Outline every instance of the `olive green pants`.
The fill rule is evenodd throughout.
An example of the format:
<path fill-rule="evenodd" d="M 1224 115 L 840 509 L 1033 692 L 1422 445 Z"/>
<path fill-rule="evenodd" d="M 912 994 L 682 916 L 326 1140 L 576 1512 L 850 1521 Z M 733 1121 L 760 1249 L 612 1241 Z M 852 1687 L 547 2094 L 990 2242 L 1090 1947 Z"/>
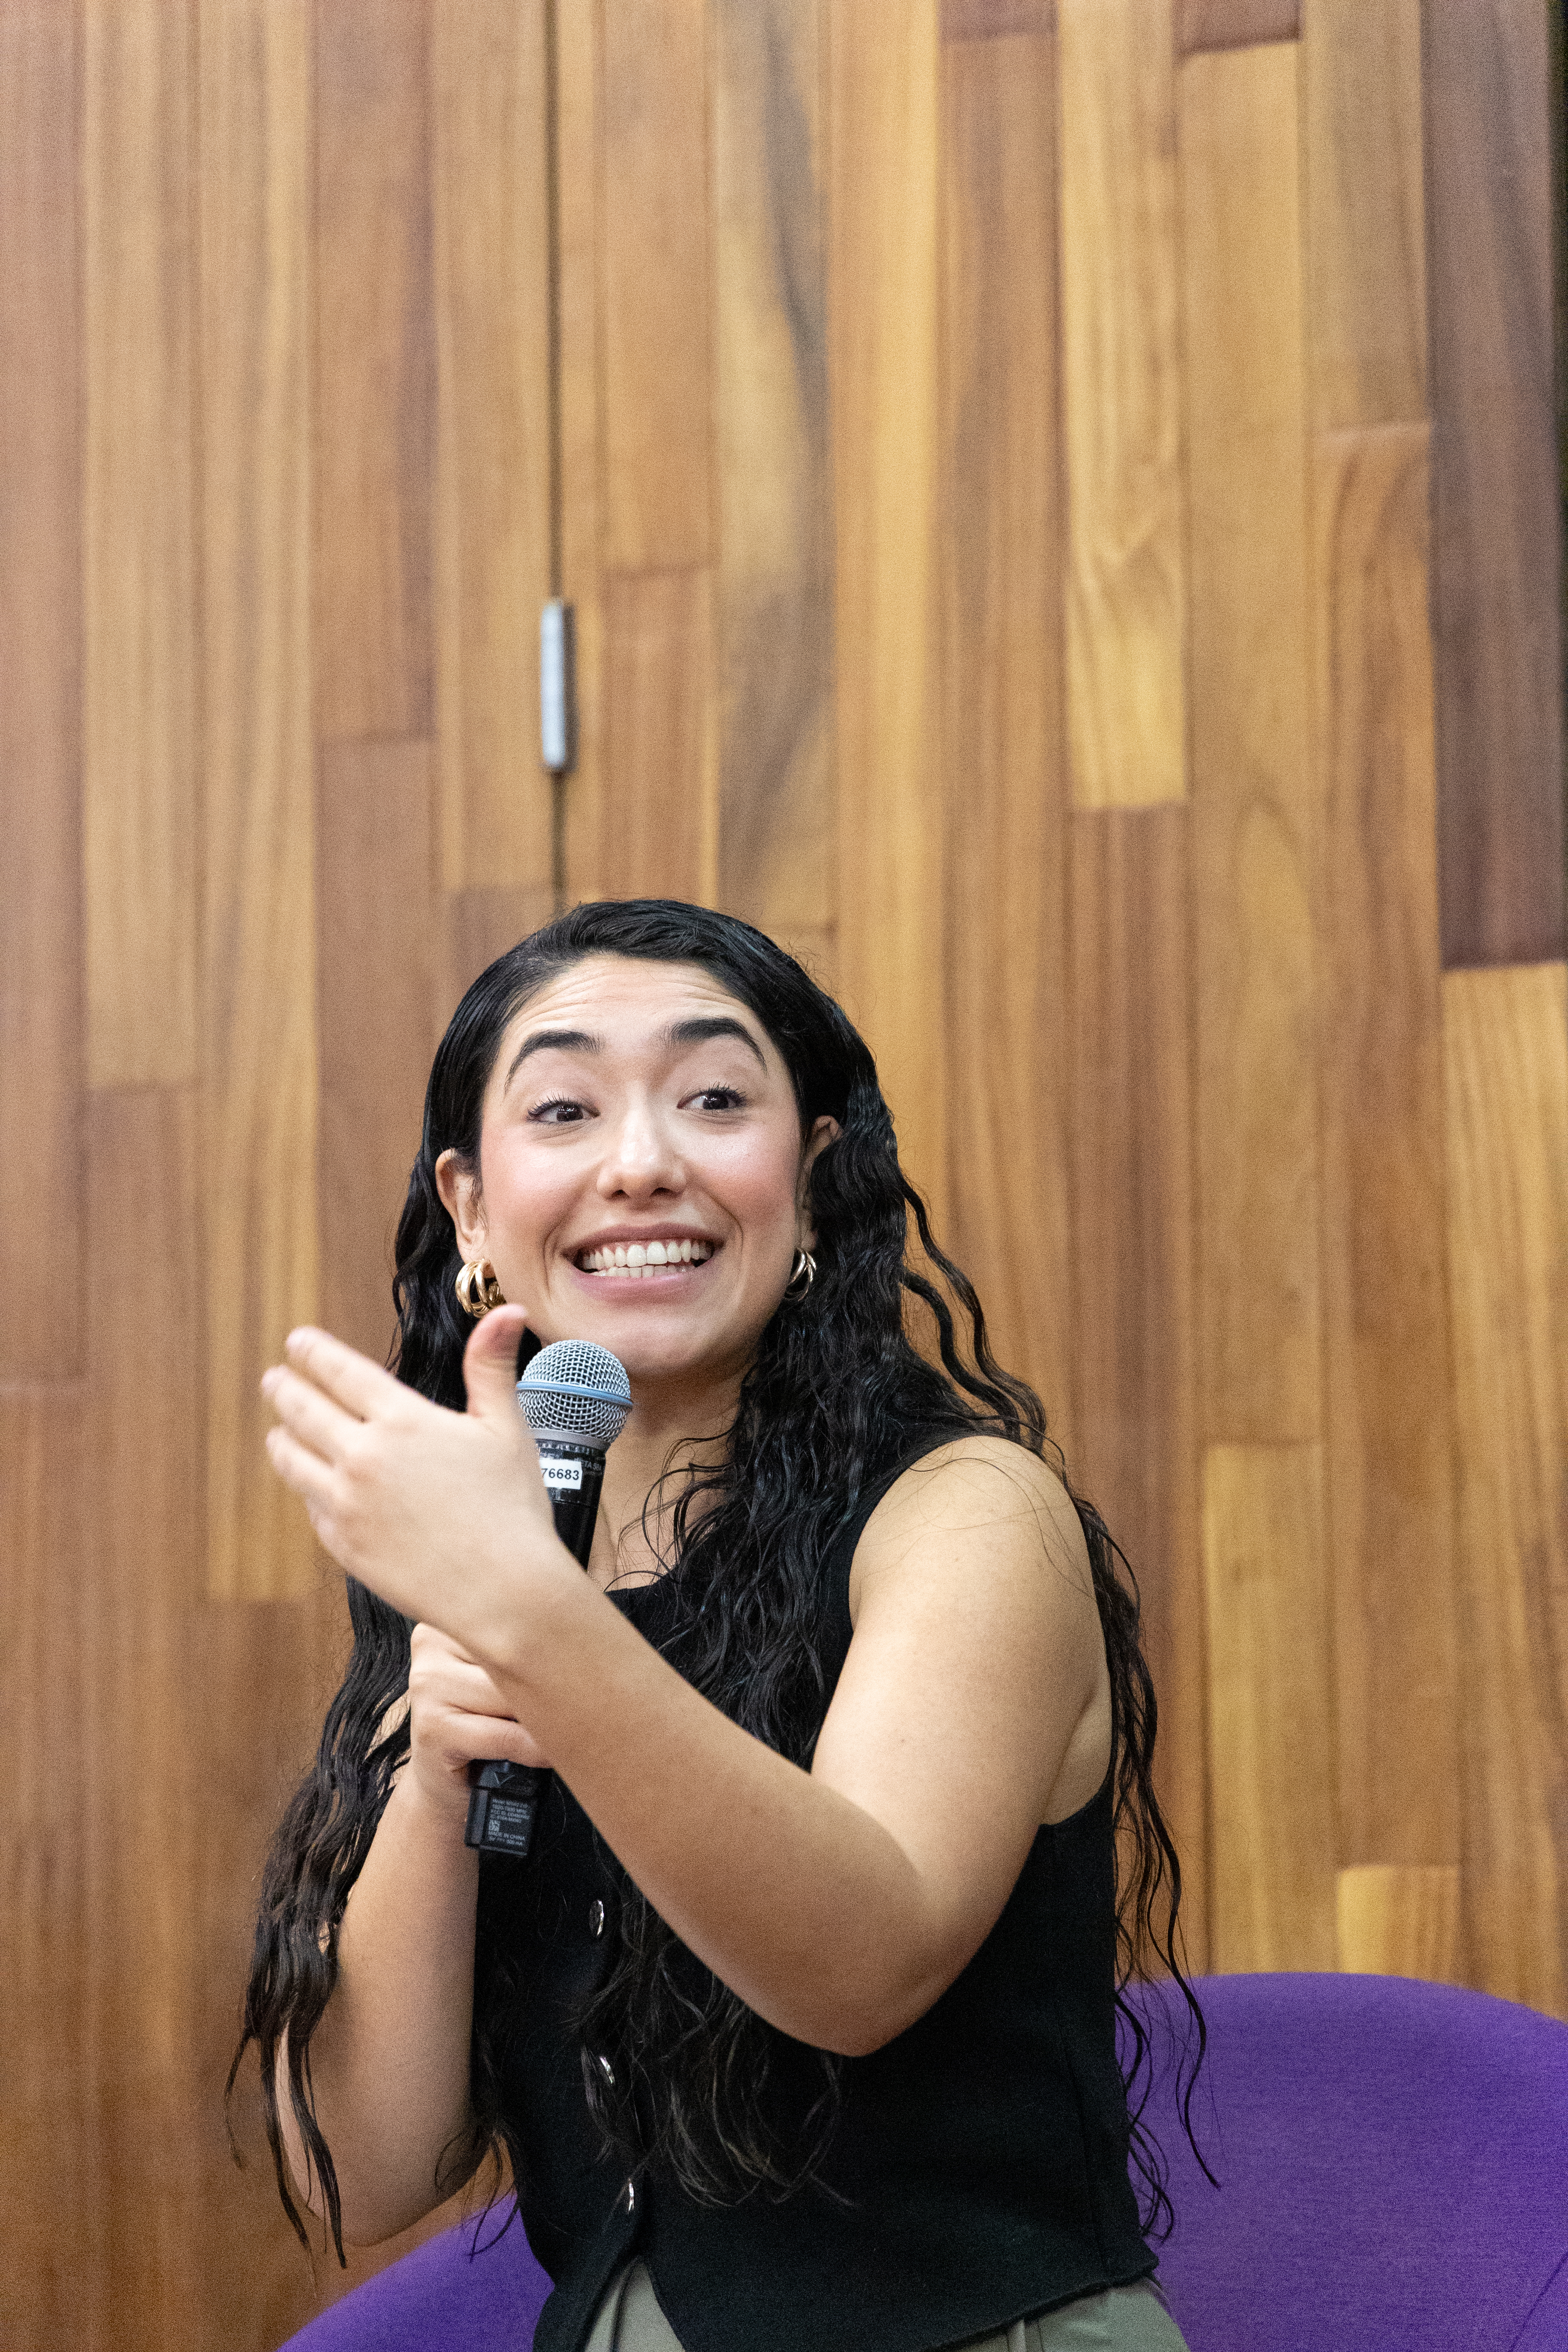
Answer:
<path fill-rule="evenodd" d="M 1185 2352 L 1184 2341 L 1153 2287 L 1141 2284 L 1089 2295 L 1038 2317 L 1017 2321 L 1005 2330 L 973 2341 L 964 2352 Z M 613 2282 L 598 2309 L 586 2352 L 682 2352 L 682 2347 L 658 2304 L 647 2267 L 635 2260 Z M 820 2347 L 802 2346 L 801 2352 L 820 2352 Z"/>

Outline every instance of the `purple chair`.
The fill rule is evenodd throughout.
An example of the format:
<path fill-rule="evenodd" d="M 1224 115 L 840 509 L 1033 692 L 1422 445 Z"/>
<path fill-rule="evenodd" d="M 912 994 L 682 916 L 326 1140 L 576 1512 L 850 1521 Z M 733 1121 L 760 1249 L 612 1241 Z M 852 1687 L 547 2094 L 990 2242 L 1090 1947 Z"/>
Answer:
<path fill-rule="evenodd" d="M 1161 2255 L 1161 2281 L 1194 2352 L 1568 2352 L 1568 2025 L 1484 1995 L 1398 1979 L 1284 1974 L 1205 1979 L 1199 1987 L 1211 2040 L 1193 2116 L 1219 2190 L 1205 2180 L 1180 2128 L 1169 2065 L 1160 2073 L 1147 2114 L 1167 2157 L 1177 2226 Z M 352 2294 L 290 2339 L 289 2352 L 525 2352 L 548 2286 L 517 2223 L 496 2239 L 499 2211 L 476 2236 L 471 2223 L 432 2241 Z M 1172 2005 L 1157 1987 L 1138 1996 L 1158 2038 Z"/>

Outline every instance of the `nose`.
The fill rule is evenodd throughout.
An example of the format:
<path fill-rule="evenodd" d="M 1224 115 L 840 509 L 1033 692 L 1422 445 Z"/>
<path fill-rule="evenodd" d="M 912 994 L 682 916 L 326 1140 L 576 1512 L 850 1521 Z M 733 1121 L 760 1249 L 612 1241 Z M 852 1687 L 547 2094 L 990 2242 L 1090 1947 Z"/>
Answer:
<path fill-rule="evenodd" d="M 628 1098 L 617 1118 L 606 1122 L 596 1190 L 602 1198 L 641 1203 L 678 1194 L 684 1189 L 684 1170 L 671 1133 L 658 1105 L 647 1096 L 635 1095 Z"/>

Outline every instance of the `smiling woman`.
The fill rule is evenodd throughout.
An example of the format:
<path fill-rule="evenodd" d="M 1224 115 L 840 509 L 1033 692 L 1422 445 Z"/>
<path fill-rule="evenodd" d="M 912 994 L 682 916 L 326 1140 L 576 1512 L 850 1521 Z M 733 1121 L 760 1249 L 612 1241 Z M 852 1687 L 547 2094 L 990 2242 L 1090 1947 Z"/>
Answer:
<path fill-rule="evenodd" d="M 291 2179 L 342 2241 L 390 2235 L 504 2152 L 531 2244 L 557 2284 L 535 2338 L 542 2352 L 776 2352 L 843 2343 L 883 2352 L 972 2343 L 1179 2345 L 1154 2291 L 1128 2161 L 1161 2206 L 1160 2157 L 1136 2132 L 1116 2053 L 1120 1988 L 1152 1958 L 1178 1977 L 1179 1868 L 1152 1788 L 1154 1709 L 1131 1593 L 1103 1525 L 1047 1460 L 1039 1403 L 992 1360 L 977 1301 L 903 1177 L 870 1055 L 839 1009 L 776 946 L 735 919 L 666 901 L 584 906 L 519 944 L 468 992 L 437 1053 L 398 1244 L 396 1377 L 317 1331 L 298 1332 L 265 1385 L 278 1417 L 270 1454 L 348 1575 L 354 1654 L 268 1864 L 245 2022 L 260 2053 L 280 2189 L 298 2227 Z M 519 1360 L 562 1338 L 601 1343 L 627 1368 L 633 1410 L 609 1459 L 586 1577 L 556 1537 L 532 1443 L 511 1393 Z M 479 1757 L 554 1767 L 530 1860 L 476 1855 L 463 1844 L 468 1763 Z M 905 1334 L 906 1300 L 930 1310 L 940 1369 Z"/>

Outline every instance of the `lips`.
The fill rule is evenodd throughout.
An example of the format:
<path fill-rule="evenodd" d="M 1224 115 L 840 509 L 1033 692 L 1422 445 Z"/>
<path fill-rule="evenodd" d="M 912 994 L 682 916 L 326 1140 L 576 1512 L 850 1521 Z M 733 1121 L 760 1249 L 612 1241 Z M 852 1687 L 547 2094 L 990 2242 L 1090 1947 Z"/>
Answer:
<path fill-rule="evenodd" d="M 579 1251 L 574 1261 L 581 1272 L 607 1278 L 641 1279 L 706 1263 L 714 1255 L 715 1244 L 701 1238 L 668 1236 L 639 1242 L 604 1244 Z"/>

